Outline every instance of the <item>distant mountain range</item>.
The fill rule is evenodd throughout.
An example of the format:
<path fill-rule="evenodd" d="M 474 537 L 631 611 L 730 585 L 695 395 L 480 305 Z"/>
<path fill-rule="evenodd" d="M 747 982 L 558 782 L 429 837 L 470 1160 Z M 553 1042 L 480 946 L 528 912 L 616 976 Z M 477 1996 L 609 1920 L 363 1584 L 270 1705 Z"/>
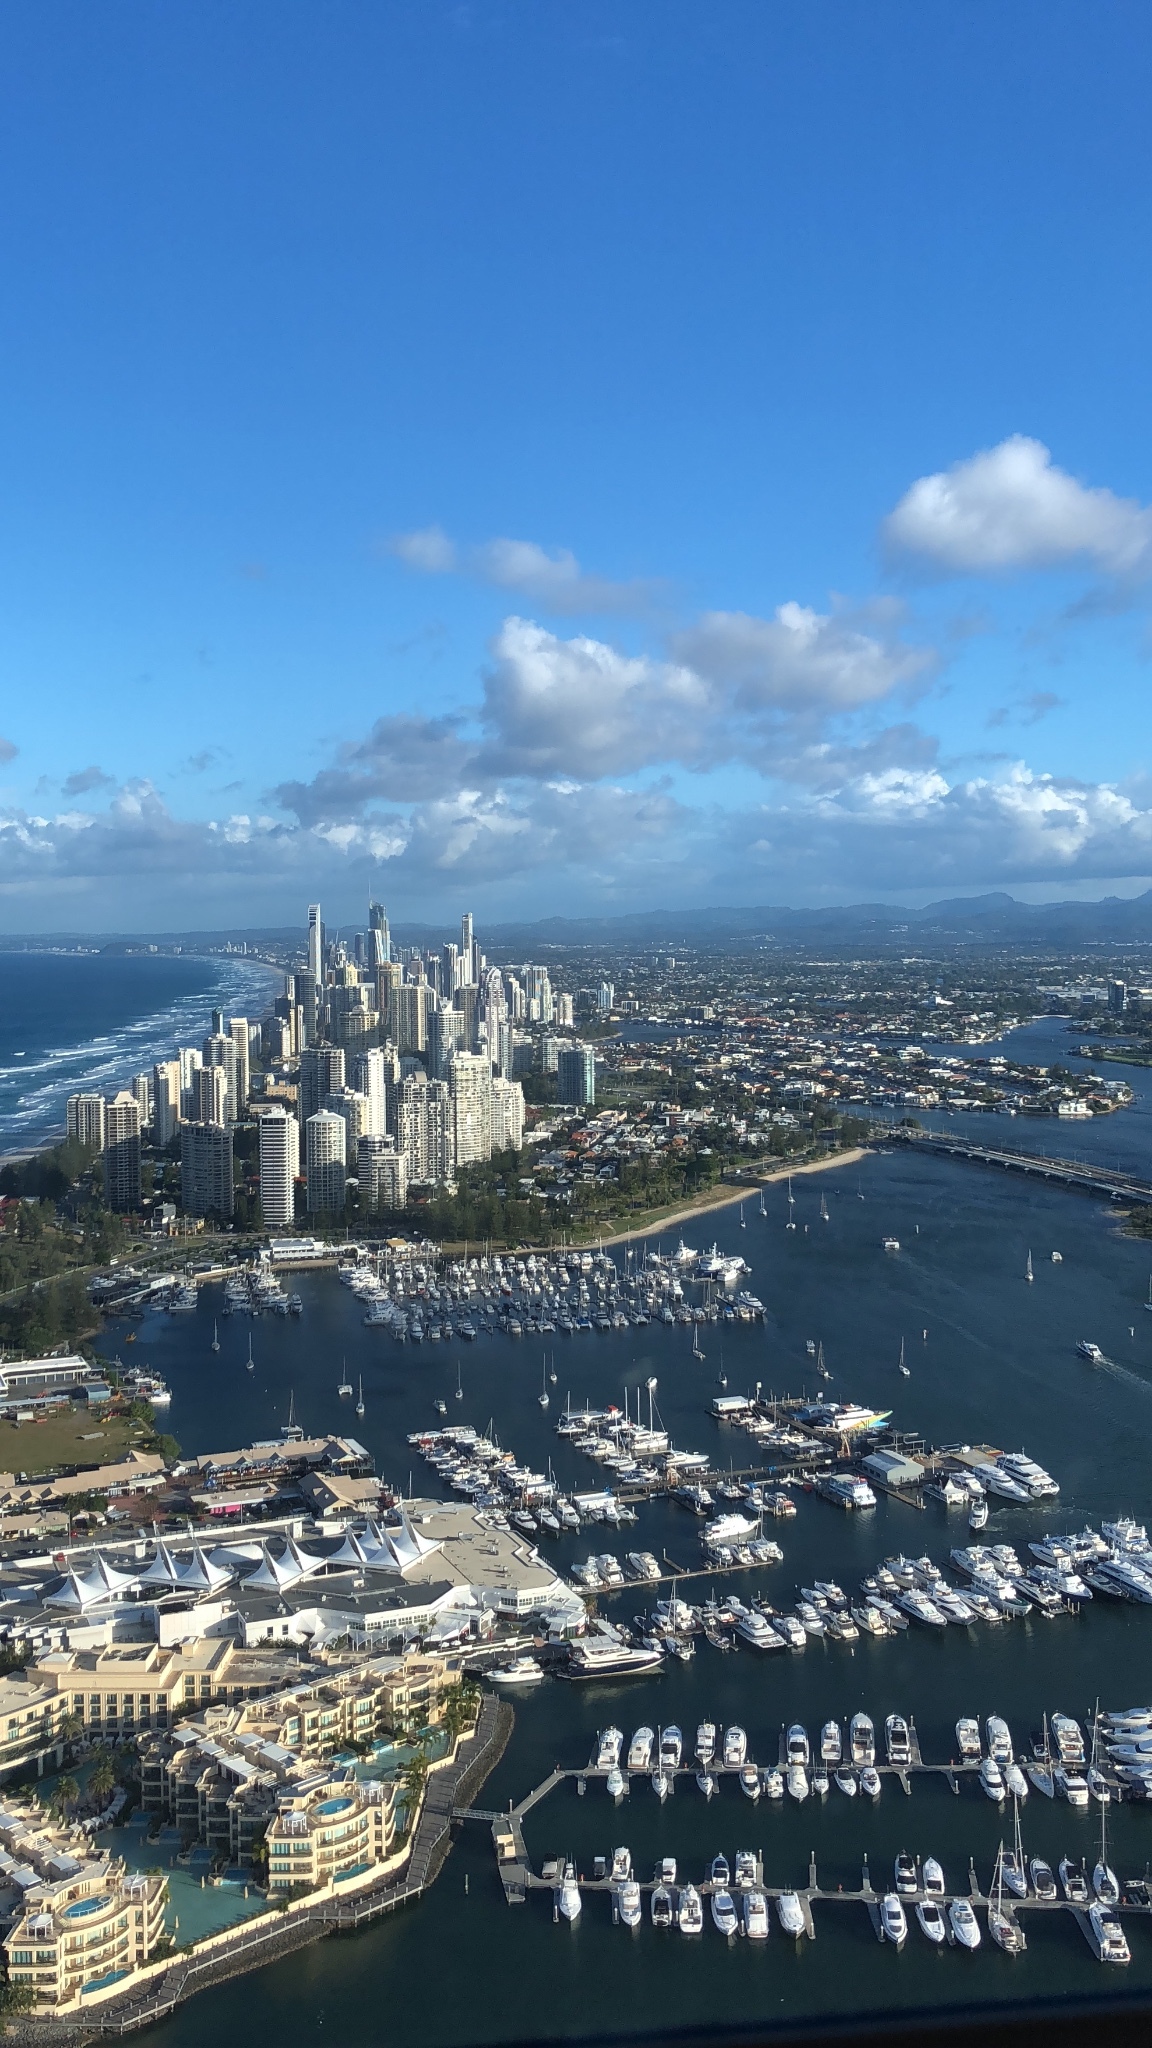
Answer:
<path fill-rule="evenodd" d="M 1106 948 L 1152 942 L 1152 892 L 1135 897 L 1030 905 L 1001 892 L 941 900 L 920 908 L 866 903 L 813 909 L 765 906 L 650 911 L 612 916 L 556 917 L 496 925 L 477 919 L 478 934 L 488 948 L 525 957 L 548 948 L 738 947 L 758 938 L 799 945 L 862 946 L 901 950 L 938 943 L 946 946 L 1024 944 L 1031 949 Z M 124 952 L 148 944 L 192 950 L 245 943 L 253 949 L 302 947 L 305 934 L 302 926 L 137 934 L 49 934 L 0 937 L 0 950 L 81 946 Z M 393 924 L 393 936 L 404 945 L 437 944 L 456 928 L 445 924 Z"/>

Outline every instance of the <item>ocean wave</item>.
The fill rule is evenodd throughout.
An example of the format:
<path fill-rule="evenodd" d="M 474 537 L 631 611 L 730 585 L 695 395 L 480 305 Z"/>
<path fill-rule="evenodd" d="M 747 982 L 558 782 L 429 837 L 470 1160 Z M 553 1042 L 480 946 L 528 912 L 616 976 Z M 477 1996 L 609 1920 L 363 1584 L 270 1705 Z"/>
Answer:
<path fill-rule="evenodd" d="M 0 1151 L 47 1141 L 63 1132 L 67 1097 L 82 1090 L 109 1093 L 160 1060 L 172 1057 L 179 1045 L 199 1045 L 208 1033 L 212 1008 L 222 1008 L 229 1014 L 262 1013 L 277 990 L 279 978 L 275 971 L 255 962 L 222 962 L 210 986 L 175 998 L 114 1030 L 72 1044 L 38 1049 L 34 1056 L 0 1068 Z"/>

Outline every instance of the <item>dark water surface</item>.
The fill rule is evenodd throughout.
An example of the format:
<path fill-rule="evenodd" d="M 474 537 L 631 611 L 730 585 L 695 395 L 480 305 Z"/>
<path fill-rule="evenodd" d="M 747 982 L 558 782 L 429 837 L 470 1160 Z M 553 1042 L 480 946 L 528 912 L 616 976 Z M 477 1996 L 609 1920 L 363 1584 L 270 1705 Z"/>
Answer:
<path fill-rule="evenodd" d="M 807 1337 L 822 1339 L 837 1395 L 880 1404 L 932 1441 L 1026 1446 L 1062 1483 L 1055 1507 L 995 1507 L 987 1539 L 1015 1541 L 1120 1513 L 1152 1516 L 1152 1316 L 1142 1311 L 1152 1257 L 1097 1200 L 970 1165 L 896 1152 L 795 1182 L 797 1231 L 787 1234 L 784 1189 L 769 1193 L 767 1220 L 752 1201 L 685 1233 L 745 1254 L 767 1324 L 726 1330 L 722 1342 L 729 1390 L 804 1387 Z M 816 1905 L 816 1944 L 734 1942 L 612 1927 L 608 1900 L 591 1896 L 576 1930 L 553 1923 L 547 1894 L 509 1910 L 498 1882 L 487 1828 L 467 1825 L 429 1898 L 358 1936 L 329 1941 L 198 1998 L 148 2035 L 157 2048 L 238 2038 L 254 2024 L 270 2038 L 396 2043 L 401 2048 L 672 2029 L 1152 1991 L 1152 1923 L 1130 1919 L 1131 1969 L 1104 1971 L 1068 1914 L 1029 1914 L 1027 1956 L 931 1950 L 914 1925 L 902 1955 L 877 1943 L 862 1905 Z M 500 1339 L 413 1349 L 361 1325 L 359 1303 L 331 1277 L 303 1277 L 303 1320 L 220 1321 L 221 1354 L 208 1350 L 220 1294 L 205 1289 L 197 1315 L 143 1324 L 133 1358 L 159 1367 L 174 1387 L 170 1426 L 188 1451 L 230 1446 L 274 1431 L 293 1394 L 307 1428 L 352 1428 L 393 1480 L 438 1489 L 405 1442 L 410 1429 L 434 1426 L 433 1398 L 448 1398 L 451 1422 L 494 1423 L 504 1444 L 542 1468 L 550 1455 L 564 1486 L 597 1484 L 597 1470 L 553 1434 L 565 1394 L 603 1404 L 657 1375 L 657 1403 L 678 1444 L 745 1461 L 748 1439 L 708 1417 L 721 1360 L 719 1330 L 705 1329 L 706 1362 L 693 1362 L 688 1331 L 658 1328 L 554 1340 L 559 1380 L 547 1415 L 539 1410 L 540 1348 Z M 774 1761 L 780 1725 L 800 1718 L 814 1736 L 829 1715 L 913 1713 L 926 1761 L 951 1758 L 958 1715 L 1004 1713 L 1021 1748 L 1044 1714 L 1152 1700 L 1152 1611 L 1097 1600 L 1079 1616 L 843 1645 L 814 1641 L 799 1655 L 716 1654 L 702 1643 L 693 1662 L 623 1686 L 572 1687 L 549 1681 L 516 1709 L 516 1732 L 482 1799 L 494 1808 L 522 1796 L 554 1766 L 586 1762 L 597 1726 L 680 1723 L 690 1746 L 699 1719 L 741 1721 L 758 1761 Z M 880 1887 L 901 1848 L 941 1858 L 951 1885 L 965 1886 L 970 1856 L 985 1886 L 1005 1822 L 976 1788 L 921 1778 L 908 1799 L 887 1780 L 878 1806 L 842 1798 L 754 1807 L 727 1785 L 708 1806 L 689 1779 L 662 1810 L 646 1786 L 615 1809 L 603 1793 L 564 1785 L 527 1817 L 532 1858 L 569 1853 L 588 1871 L 593 1855 L 627 1841 L 641 1877 L 667 1852 L 697 1881 L 717 1850 L 762 1849 L 768 1882 L 803 1881 L 813 1851 L 824 1886 L 857 1887 L 864 1854 Z M 796 1520 L 776 1526 L 785 1563 L 746 1576 L 784 1605 L 816 1574 L 852 1588 L 880 1558 L 900 1550 L 941 1559 L 967 1536 L 964 1516 L 881 1500 L 874 1514 L 852 1517 L 803 1495 Z M 588 1532 L 550 1547 L 563 1563 L 597 1548 L 644 1547 L 695 1563 L 699 1524 L 673 1505 L 651 1504 L 634 1532 Z M 1027 1853 L 1096 1855 L 1100 1817 L 1032 1796 L 1023 1815 Z M 1143 1872 L 1152 1852 L 1152 1807 L 1125 1805 L 1109 1814 L 1109 1856 L 1122 1878 Z M 1147 1163 L 1148 1087 L 1134 1071 L 1140 1108 L 1108 1126 L 1108 1142 Z M 336 1395 L 341 1360 L 363 1377 L 367 1414 L 360 1424 Z M 1098 1340 L 1112 1363 L 1095 1371 L 1075 1355 L 1079 1336 Z M 635 1591 L 606 1606 L 626 1616 L 643 1603 Z M 1019 1121 L 980 1119 L 985 1128 L 1021 1135 Z M 895 1370 L 903 1335 L 912 1378 Z M 881 1250 L 887 1232 L 901 1239 L 898 1256 Z M 251 1333 L 258 1370 L 242 1369 Z M 1074 1133 L 1084 1150 L 1104 1132 Z M 1036 1284 L 1022 1279 L 1031 1248 Z M 459 1363 L 465 1399 L 452 1400 Z"/>

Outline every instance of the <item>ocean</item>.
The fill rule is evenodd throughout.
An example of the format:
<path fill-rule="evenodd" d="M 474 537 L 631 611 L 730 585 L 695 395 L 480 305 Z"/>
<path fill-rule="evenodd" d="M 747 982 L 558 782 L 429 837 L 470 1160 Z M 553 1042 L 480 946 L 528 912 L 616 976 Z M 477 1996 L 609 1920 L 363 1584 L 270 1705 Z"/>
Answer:
<path fill-rule="evenodd" d="M 229 957 L 0 952 L 0 1157 L 33 1149 L 63 1136 L 67 1097 L 80 1090 L 111 1092 L 182 1045 L 199 1045 L 210 1029 L 210 1011 L 218 1005 L 229 1015 L 260 1014 L 279 985 L 279 976 L 260 962 Z"/>
<path fill-rule="evenodd" d="M 1123 1513 L 1152 1517 L 1152 1316 L 1143 1312 L 1152 1249 L 1125 1236 L 1113 1209 L 1090 1195 L 896 1147 L 794 1183 L 796 1230 L 788 1233 L 785 1191 L 713 1214 L 683 1232 L 689 1242 L 742 1252 L 768 1313 L 763 1326 L 705 1326 L 697 1362 L 688 1330 L 659 1327 L 549 1339 L 559 1381 L 542 1413 L 540 1345 L 495 1338 L 414 1348 L 362 1324 L 362 1305 L 330 1275 L 294 1275 L 306 1307 L 300 1322 L 221 1316 L 221 1291 L 205 1286 L 196 1313 L 108 1327 L 110 1357 L 135 1328 L 132 1362 L 160 1369 L 174 1389 L 168 1425 L 190 1453 L 272 1436 L 290 1409 L 308 1430 L 352 1430 L 405 1492 L 443 1491 L 406 1440 L 410 1431 L 435 1427 L 434 1398 L 446 1398 L 450 1419 L 496 1429 L 503 1444 L 569 1489 L 598 1484 L 597 1469 L 554 1433 L 563 1404 L 620 1402 L 655 1375 L 657 1405 L 677 1444 L 745 1464 L 749 1440 L 708 1413 L 723 1371 L 729 1390 L 821 1391 L 894 1409 L 897 1423 L 939 1443 L 1026 1447 L 1061 1483 L 1057 1503 L 995 1506 L 985 1540 L 1016 1544 Z M 398 2048 L 599 2037 L 670 2039 L 677 2031 L 1052 2005 L 1152 1995 L 1152 1922 L 1130 1917 L 1131 1968 L 1103 1970 L 1068 1914 L 1027 1915 L 1028 1953 L 1014 1962 L 984 1940 L 978 1953 L 930 1949 L 914 1924 L 902 1954 L 878 1944 L 863 1905 L 815 1903 L 816 1942 L 724 1943 L 708 1923 L 701 1939 L 613 1926 L 607 1899 L 592 1895 L 576 1928 L 554 1923 L 547 1893 L 514 1910 L 505 1905 L 486 1825 L 467 1823 L 429 1896 L 359 1935 L 327 1941 L 197 1997 L 143 2037 L 151 2048 L 180 2048 L 248 2032 L 366 2048 L 384 2035 Z M 517 1706 L 513 1740 L 480 1798 L 487 1809 L 520 1799 L 554 1767 L 587 1763 L 598 1727 L 680 1724 L 690 1749 L 698 1721 L 742 1722 L 757 1762 L 775 1762 L 781 1727 L 800 1719 L 814 1738 L 827 1717 L 913 1715 L 926 1762 L 952 1758 L 958 1716 L 1004 1714 L 1021 1752 L 1048 1715 L 1152 1702 L 1152 1610 L 1096 1600 L 1078 1615 L 842 1644 L 811 1640 L 802 1654 L 716 1653 L 701 1641 L 694 1661 L 624 1684 L 573 1686 L 550 1680 Z M 532 1860 L 571 1855 L 581 1869 L 626 1842 L 642 1878 L 667 1853 L 697 1882 L 717 1851 L 762 1850 L 768 1883 L 804 1882 L 812 1855 L 823 1887 L 857 1888 L 865 1855 L 877 1890 L 888 1887 L 896 1853 L 936 1854 L 956 1889 L 967 1889 L 971 1861 L 984 1888 L 1011 1820 L 968 1782 L 954 1797 L 943 1778 L 915 1778 L 908 1798 L 888 1779 L 881 1798 L 751 1806 L 729 1782 L 709 1804 L 687 1777 L 663 1808 L 644 1783 L 617 1809 L 599 1788 L 564 1783 L 526 1817 Z M 817 1575 L 855 1591 L 863 1574 L 896 1551 L 943 1561 L 969 1538 L 963 1514 L 881 1498 L 874 1512 L 853 1517 L 802 1494 L 796 1519 L 771 1526 L 785 1561 L 734 1581 L 787 1607 Z M 601 1549 L 647 1548 L 688 1565 L 699 1561 L 698 1522 L 673 1503 L 652 1502 L 633 1531 L 590 1530 L 547 1546 L 561 1566 Z M 1026 1853 L 1096 1857 L 1101 1817 L 1032 1795 L 1022 1817 Z M 1134 1112 L 1060 1136 L 1060 1150 L 1138 1157 L 1146 1167 L 1152 1077 L 1125 1068 L 1138 1094 Z M 1109 1856 L 1122 1879 L 1143 1874 L 1152 1858 L 1152 1806 L 1123 1804 L 1108 1815 Z M 1012 1039 L 1036 1059 L 1068 1056 L 1063 1026 L 1048 1022 Z M 1022 1146 L 1044 1126 L 984 1117 L 979 1128 Z M 343 1369 L 364 1383 L 364 1420 L 336 1392 Z M 625 1618 L 648 1603 L 635 1586 L 603 1606 Z M 1096 1370 L 1075 1354 L 1079 1337 L 1097 1340 L 1110 1362 Z M 814 1381 L 807 1341 L 822 1341 L 833 1382 Z M 911 1373 L 896 1370 L 902 1338 Z M 243 1369 L 250 1337 L 257 1371 Z"/>

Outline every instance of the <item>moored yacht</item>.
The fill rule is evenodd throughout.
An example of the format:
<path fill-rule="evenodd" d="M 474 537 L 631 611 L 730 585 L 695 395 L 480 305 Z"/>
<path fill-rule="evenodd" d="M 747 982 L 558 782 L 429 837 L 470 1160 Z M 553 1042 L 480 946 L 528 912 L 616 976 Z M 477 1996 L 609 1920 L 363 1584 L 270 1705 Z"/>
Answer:
<path fill-rule="evenodd" d="M 690 1884 L 680 1891 L 678 1904 L 677 1917 L 680 1933 L 687 1935 L 696 1935 L 702 1933 L 704 1924 L 702 1903 L 699 1892 Z"/>
<path fill-rule="evenodd" d="M 642 1726 L 635 1731 L 629 1747 L 627 1763 L 629 1771 L 646 1772 L 650 1769 L 655 1737 L 654 1732 L 650 1727 Z"/>
<path fill-rule="evenodd" d="M 891 1892 L 884 1895 L 880 1908 L 881 1927 L 884 1938 L 898 1948 L 902 1948 L 907 1937 L 907 1920 L 904 1906 L 897 1893 Z"/>
<path fill-rule="evenodd" d="M 747 1738 L 745 1730 L 737 1724 L 733 1724 L 725 1730 L 723 1745 L 723 1763 L 726 1768 L 738 1768 L 745 1763 L 747 1752 Z"/>
<path fill-rule="evenodd" d="M 621 1924 L 629 1928 L 634 1928 L 640 1925 L 642 1917 L 642 1895 L 639 1883 L 633 1878 L 629 1878 L 621 1887 L 618 1894 L 617 1907 Z"/>
<path fill-rule="evenodd" d="M 956 1897 L 949 1903 L 948 1916 L 955 1942 L 972 1951 L 980 1946 L 981 1934 L 972 1906 L 966 1898 Z"/>
<path fill-rule="evenodd" d="M 754 1889 L 743 1893 L 743 1919 L 745 1936 L 751 1940 L 763 1941 L 769 1937 L 769 1922 L 767 1901 L 762 1891 Z"/>
<path fill-rule="evenodd" d="M 575 1922 L 579 1917 L 582 1910 L 582 1899 L 573 1863 L 569 1861 L 565 1864 L 562 1880 L 557 1892 L 556 1902 L 559 1914 L 570 1922 Z"/>
<path fill-rule="evenodd" d="M 784 1891 L 777 1899 L 777 1912 L 781 1927 L 785 1934 L 797 1939 L 805 1933 L 804 1915 L 800 1900 L 795 1891 Z"/>
<path fill-rule="evenodd" d="M 839 1764 L 842 1754 L 842 1736 L 839 1724 L 833 1720 L 825 1723 L 821 1731 L 820 1752 L 822 1761 L 831 1767 Z"/>

